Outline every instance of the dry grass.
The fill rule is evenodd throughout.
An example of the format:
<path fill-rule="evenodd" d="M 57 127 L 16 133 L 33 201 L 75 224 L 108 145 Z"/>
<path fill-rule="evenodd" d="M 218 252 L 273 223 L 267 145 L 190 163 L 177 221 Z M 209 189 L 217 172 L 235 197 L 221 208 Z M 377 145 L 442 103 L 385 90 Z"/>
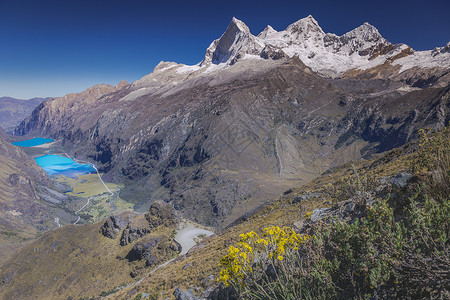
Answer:
<path fill-rule="evenodd" d="M 89 197 L 97 195 L 108 192 L 97 176 L 97 174 L 88 174 L 82 175 L 74 178 L 63 176 L 58 176 L 54 179 L 59 182 L 64 183 L 71 187 L 71 191 L 66 193 L 66 194 L 70 196 L 83 197 Z M 107 187 L 113 192 L 118 191 L 122 186 L 117 184 L 111 183 L 106 183 Z"/>
<path fill-rule="evenodd" d="M 173 298 L 173 293 L 176 288 L 199 287 L 201 291 L 206 287 L 203 283 L 204 279 L 211 275 L 217 276 L 219 271 L 218 262 L 226 253 L 227 248 L 237 242 L 240 234 L 253 230 L 259 234 L 264 226 L 270 225 L 281 226 L 293 226 L 295 222 L 304 218 L 305 214 L 319 207 L 329 206 L 330 198 L 323 199 L 322 195 L 318 198 L 312 198 L 303 202 L 293 204 L 293 199 L 296 195 L 308 192 L 323 192 L 329 184 L 341 178 L 348 178 L 354 175 L 353 164 L 359 172 L 371 172 L 378 178 L 394 175 L 403 170 L 408 169 L 411 154 L 403 154 L 404 149 L 395 149 L 385 154 L 379 155 L 370 160 L 361 160 L 347 164 L 335 169 L 332 173 L 323 175 L 289 194 L 281 197 L 244 222 L 233 227 L 225 230 L 218 234 L 205 239 L 201 246 L 193 250 L 187 256 L 179 258 L 167 266 L 158 270 L 139 284 L 135 286 L 121 290 L 114 294 L 110 295 L 108 299 L 132 299 L 138 294 L 144 292 L 151 293 L 156 292 L 160 295 L 159 299 Z"/>
<path fill-rule="evenodd" d="M 77 226 L 68 225 L 48 232 L 39 239 L 24 247 L 17 255 L 13 257 L 2 266 L 0 274 L 6 279 L 10 275 L 14 276 L 14 284 L 4 284 L 0 290 L 0 299 L 34 299 L 38 294 L 40 299 L 65 299 L 70 296 L 75 298 L 84 297 L 96 297 L 103 291 L 108 291 L 120 285 L 131 283 L 135 280 L 129 276 L 131 272 L 144 274 L 150 269 L 144 267 L 145 262 L 139 260 L 131 262 L 125 258 L 134 245 L 120 246 L 120 236 L 113 240 L 105 237 L 101 234 L 98 223 L 89 225 Z M 175 227 L 160 227 L 145 237 L 169 236 Z"/>

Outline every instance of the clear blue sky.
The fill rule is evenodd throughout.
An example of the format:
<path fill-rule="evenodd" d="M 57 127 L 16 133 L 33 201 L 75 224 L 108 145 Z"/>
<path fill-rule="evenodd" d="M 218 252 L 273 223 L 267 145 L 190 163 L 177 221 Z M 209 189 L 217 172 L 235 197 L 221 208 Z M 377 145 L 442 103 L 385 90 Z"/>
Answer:
<path fill-rule="evenodd" d="M 445 45 L 450 39 L 450 0 L 368 1 L 325 1 L 315 0 L 303 1 L 265 0 L 253 1 L 190 1 L 112 0 L 106 1 L 86 0 L 0 0 L 0 96 L 23 98 L 50 96 L 61 96 L 69 92 L 79 92 L 96 83 L 106 83 L 115 84 L 124 78 L 131 82 L 151 72 L 160 60 L 194 64 L 200 61 L 211 41 L 219 37 L 223 33 L 233 16 L 244 21 L 250 28 L 253 34 L 257 34 L 268 24 L 278 30 L 282 30 L 291 23 L 310 14 L 314 16 L 324 30 L 340 35 L 367 21 L 378 28 L 381 34 L 392 43 L 406 43 L 418 51 Z"/>

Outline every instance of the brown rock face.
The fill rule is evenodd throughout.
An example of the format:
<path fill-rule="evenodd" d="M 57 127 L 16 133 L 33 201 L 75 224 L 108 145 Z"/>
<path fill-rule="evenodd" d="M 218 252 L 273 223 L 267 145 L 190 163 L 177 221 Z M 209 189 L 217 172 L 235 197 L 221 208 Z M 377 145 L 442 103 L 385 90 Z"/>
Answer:
<path fill-rule="evenodd" d="M 155 228 L 162 225 L 166 227 L 171 226 L 177 224 L 179 220 L 175 214 L 175 210 L 170 204 L 164 203 L 160 201 L 156 201 L 152 203 L 152 204 L 148 213 L 145 214 L 145 218 L 149 224 L 149 226 Z"/>
<path fill-rule="evenodd" d="M 16 99 L 8 97 L 0 97 L 0 127 L 7 133 L 11 132 L 22 121 L 27 117 L 31 115 L 32 111 L 42 102 L 47 99 L 41 98 L 35 98 L 28 100 L 24 100 Z"/>
<path fill-rule="evenodd" d="M 261 50 L 260 57 L 261 57 L 265 59 L 279 60 L 280 59 L 287 59 L 289 58 L 283 50 L 279 49 L 274 49 L 276 48 L 269 46 L 271 45 L 266 45 L 262 51 Z"/>

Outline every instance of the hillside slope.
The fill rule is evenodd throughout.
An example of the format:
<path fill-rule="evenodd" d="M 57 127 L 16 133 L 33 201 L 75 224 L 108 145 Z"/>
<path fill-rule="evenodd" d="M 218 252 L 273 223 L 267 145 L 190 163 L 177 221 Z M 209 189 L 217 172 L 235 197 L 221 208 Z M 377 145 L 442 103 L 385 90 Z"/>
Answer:
<path fill-rule="evenodd" d="M 111 290 L 120 285 L 133 282 L 136 276 L 142 276 L 160 264 L 177 255 L 179 251 L 179 245 L 173 241 L 173 233 L 180 219 L 173 214 L 173 208 L 169 205 L 155 203 L 148 213 L 140 215 L 129 211 L 107 219 L 100 223 L 85 225 L 69 225 L 46 232 L 43 236 L 24 247 L 0 266 L 0 299 L 67 299 L 67 297 L 86 297 L 96 296 Z"/>
<path fill-rule="evenodd" d="M 230 291 L 218 286 L 216 282 L 219 273 L 218 262 L 227 252 L 228 247 L 237 243 L 241 234 L 253 230 L 259 233 L 266 226 L 289 226 L 298 231 L 319 227 L 319 221 L 329 217 L 339 217 L 349 222 L 360 216 L 361 199 L 367 202 L 368 208 L 390 194 L 389 204 L 397 210 L 405 204 L 428 175 L 421 173 L 414 177 L 409 173 L 417 155 L 415 151 L 417 144 L 410 144 L 386 153 L 376 155 L 368 160 L 360 160 L 337 167 L 333 170 L 298 188 L 286 191 L 282 195 L 241 218 L 231 226 L 202 241 L 188 253 L 149 273 L 156 263 L 147 264 L 146 249 L 162 251 L 153 253 L 153 259 L 167 260 L 176 253 L 169 239 L 156 248 L 149 240 L 159 235 L 168 236 L 178 222 L 171 212 L 170 205 L 164 206 L 157 202 L 144 217 L 129 212 L 95 224 L 79 226 L 67 226 L 51 231 L 19 252 L 2 266 L 0 272 L 0 287 L 4 297 L 12 298 L 30 297 L 41 299 L 66 299 L 70 297 L 106 297 L 110 299 L 132 299 L 144 293 L 163 299 L 176 294 L 179 300 L 182 293 L 214 299 L 224 297 Z M 427 279 L 423 285 L 434 284 Z M 155 228 L 161 222 L 166 225 Z M 409 283 L 402 283 L 403 288 Z M 130 242 L 122 245 L 131 238 Z"/>
<path fill-rule="evenodd" d="M 9 254 L 13 253 L 14 249 L 23 242 L 36 237 L 39 231 L 48 229 L 50 221 L 50 210 L 44 203 L 40 202 L 36 192 L 37 184 L 46 184 L 46 178 L 42 171 L 33 160 L 17 147 L 13 146 L 0 128 L 0 204 L 1 208 L 0 213 L 0 262 L 4 260 Z"/>

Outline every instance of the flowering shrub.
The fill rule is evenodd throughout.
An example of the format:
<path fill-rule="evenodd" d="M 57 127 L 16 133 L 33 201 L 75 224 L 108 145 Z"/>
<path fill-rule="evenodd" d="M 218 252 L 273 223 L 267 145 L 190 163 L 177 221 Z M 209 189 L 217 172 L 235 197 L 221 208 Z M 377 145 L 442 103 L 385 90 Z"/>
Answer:
<path fill-rule="evenodd" d="M 288 261 L 295 256 L 301 245 L 310 238 L 310 236 L 297 234 L 293 229 L 286 227 L 271 226 L 263 229 L 263 234 L 261 237 L 253 231 L 246 233 L 240 235 L 240 241 L 234 246 L 228 247 L 228 254 L 221 259 L 219 265 L 221 269 L 218 280 L 227 286 L 231 285 L 241 293 L 247 293 L 257 285 L 261 288 L 260 283 L 269 281 L 271 276 L 280 277 L 287 275 L 283 273 L 288 269 L 284 265 L 285 258 Z M 267 270 L 268 266 L 273 271 L 271 275 Z"/>
<path fill-rule="evenodd" d="M 351 224 L 338 220 L 328 223 L 317 224 L 315 237 L 295 233 L 291 228 L 270 227 L 264 228 L 262 238 L 253 231 L 240 235 L 240 240 L 236 245 L 229 247 L 228 254 L 220 260 L 220 274 L 218 281 L 234 288 L 241 298 L 246 299 L 363 299 L 378 294 L 393 295 L 417 298 L 441 297 L 449 293 L 443 284 L 448 273 L 449 247 L 448 233 L 450 229 L 449 223 L 450 205 L 449 199 L 437 202 L 429 199 L 420 190 L 410 199 L 410 203 L 403 211 L 403 220 L 395 221 L 394 211 L 389 205 L 387 199 L 379 199 L 375 205 L 367 208 L 366 217 L 356 220 Z"/>
<path fill-rule="evenodd" d="M 450 217 L 450 129 L 448 127 L 432 136 L 428 131 L 422 131 L 419 149 L 413 156 L 413 173 L 418 174 L 401 192 L 403 196 L 390 199 L 389 193 L 384 199 L 378 199 L 372 207 L 364 201 L 359 201 L 358 210 L 359 215 L 348 222 L 337 219 L 319 222 L 306 229 L 314 236 L 296 234 L 290 227 L 265 227 L 261 237 L 253 231 L 240 235 L 240 241 L 228 249 L 228 254 L 221 259 L 219 282 L 235 289 L 240 298 L 247 299 L 414 299 L 450 299 L 449 271 L 450 257 Z M 364 199 L 364 194 L 376 187 L 376 181 L 369 176 L 362 178 L 355 170 L 356 181 L 346 183 L 348 193 L 336 193 L 336 195 Z M 333 185 L 337 190 L 345 185 Z M 311 218 L 309 212 L 305 218 Z"/>

